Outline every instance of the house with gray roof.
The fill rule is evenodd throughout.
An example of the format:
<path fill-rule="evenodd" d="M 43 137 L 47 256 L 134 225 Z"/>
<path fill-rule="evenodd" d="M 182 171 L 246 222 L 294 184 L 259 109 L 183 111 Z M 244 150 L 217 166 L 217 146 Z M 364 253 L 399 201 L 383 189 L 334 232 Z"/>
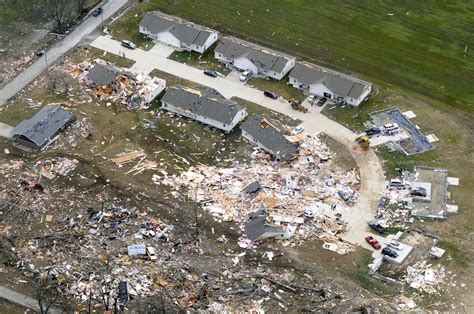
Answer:
<path fill-rule="evenodd" d="M 298 62 L 289 75 L 289 83 L 294 87 L 301 90 L 307 91 L 311 94 L 321 97 L 325 97 L 339 103 L 343 103 L 355 106 L 357 106 L 368 96 L 371 91 L 372 83 L 347 75 L 307 62 Z"/>
<path fill-rule="evenodd" d="M 96 63 L 89 71 L 86 76 L 86 82 L 89 84 L 94 84 L 99 86 L 110 85 L 115 82 L 119 73 L 117 70 L 102 64 Z"/>
<path fill-rule="evenodd" d="M 217 41 L 218 36 L 218 32 L 209 28 L 186 21 L 174 16 L 167 15 L 158 11 L 153 11 L 145 14 L 139 25 L 139 32 L 154 40 L 174 47 L 179 49 L 183 49 L 187 51 L 195 51 L 202 54 L 214 43 Z"/>
<path fill-rule="evenodd" d="M 295 63 L 295 57 L 291 56 L 233 37 L 228 36 L 221 39 L 214 51 L 216 59 L 230 67 L 233 67 L 242 70 L 252 70 L 253 73 L 258 74 L 262 74 L 277 80 L 281 80 L 293 67 Z"/>
<path fill-rule="evenodd" d="M 282 226 L 269 224 L 267 222 L 266 214 L 264 210 L 259 210 L 250 214 L 248 218 L 248 221 L 244 228 L 247 238 L 252 241 L 256 241 L 263 240 L 267 238 L 273 238 L 282 239 L 290 237 L 287 231 L 286 233 Z"/>
<path fill-rule="evenodd" d="M 203 90 L 184 86 L 177 85 L 177 86 L 168 87 L 162 99 L 162 108 L 208 125 L 215 127 L 224 131 L 229 132 L 241 121 L 245 118 L 247 114 L 245 109 L 236 102 L 231 100 L 227 99 L 214 89 L 208 88 Z"/>
<path fill-rule="evenodd" d="M 251 142 L 269 153 L 278 160 L 283 161 L 289 161 L 293 159 L 297 156 L 299 147 L 298 145 L 287 140 L 286 136 L 289 135 L 287 128 L 276 120 L 274 120 L 265 115 L 256 115 L 248 118 L 241 124 L 242 136 Z"/>
<path fill-rule="evenodd" d="M 13 129 L 11 133 L 12 137 L 12 144 L 21 149 L 29 151 L 34 150 L 42 150 L 48 146 L 52 142 L 53 142 L 59 132 L 65 128 L 74 118 L 73 114 L 70 110 L 66 109 L 59 105 L 46 105 L 30 119 L 24 120 Z"/>

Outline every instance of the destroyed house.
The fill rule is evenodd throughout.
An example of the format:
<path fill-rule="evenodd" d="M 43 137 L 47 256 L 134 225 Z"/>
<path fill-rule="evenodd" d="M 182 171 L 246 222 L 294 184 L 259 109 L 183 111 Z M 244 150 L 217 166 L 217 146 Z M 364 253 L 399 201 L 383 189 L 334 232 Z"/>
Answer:
<path fill-rule="evenodd" d="M 241 126 L 242 132 L 242 136 L 254 144 L 268 152 L 278 160 L 283 161 L 289 161 L 296 157 L 298 153 L 298 145 L 290 142 L 287 140 L 286 136 L 288 133 L 287 128 L 277 121 L 270 118 L 264 115 L 259 115 L 250 117 L 243 122 Z"/>
<path fill-rule="evenodd" d="M 110 67 L 97 63 L 89 70 L 86 76 L 88 84 L 94 84 L 100 86 L 109 85 L 113 84 L 116 80 L 119 73 L 114 69 Z"/>
<path fill-rule="evenodd" d="M 371 83 L 366 81 L 325 68 L 317 65 L 305 62 L 298 62 L 289 75 L 289 83 L 294 87 L 298 89 L 303 90 L 320 97 L 325 97 L 333 100 L 337 102 L 357 106 L 368 96 L 371 90 Z"/>
<path fill-rule="evenodd" d="M 221 39 L 215 50 L 215 58 L 227 65 L 242 70 L 252 70 L 253 73 L 258 74 L 262 74 L 277 80 L 281 80 L 293 67 L 295 63 L 295 57 L 291 56 L 263 47 L 229 36 Z"/>
<path fill-rule="evenodd" d="M 178 85 L 178 86 L 169 87 L 166 91 L 162 99 L 162 108 L 167 110 L 222 130 L 228 132 L 232 130 L 237 124 L 245 118 L 247 114 L 245 109 L 237 104 L 237 102 L 227 99 L 214 89 L 210 88 L 203 90 Z"/>
<path fill-rule="evenodd" d="M 256 212 L 256 213 L 251 214 L 249 218 L 249 222 L 244 227 L 246 235 L 249 240 L 254 241 L 262 240 L 268 238 L 285 238 L 286 234 L 282 226 L 276 225 L 272 225 L 267 223 L 265 214 Z"/>
<path fill-rule="evenodd" d="M 139 32 L 154 40 L 174 47 L 188 51 L 195 51 L 202 54 L 215 42 L 217 42 L 218 32 L 214 30 L 189 22 L 183 20 L 177 17 L 172 16 L 156 11 L 145 14 L 140 23 L 139 28 Z"/>
<path fill-rule="evenodd" d="M 55 139 L 56 135 L 70 123 L 75 118 L 70 110 L 65 109 L 59 105 L 48 105 L 44 107 L 31 118 L 23 121 L 12 130 L 12 144 L 20 149 L 29 150 L 35 149 L 37 150 L 41 150 L 45 148 Z"/>

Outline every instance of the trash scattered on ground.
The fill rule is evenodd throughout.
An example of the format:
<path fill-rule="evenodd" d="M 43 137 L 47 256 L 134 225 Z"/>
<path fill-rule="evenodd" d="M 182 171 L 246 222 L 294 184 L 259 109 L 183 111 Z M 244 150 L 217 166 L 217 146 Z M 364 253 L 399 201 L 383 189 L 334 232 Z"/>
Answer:
<path fill-rule="evenodd" d="M 412 288 L 418 290 L 425 293 L 431 294 L 435 293 L 439 291 L 439 287 L 444 284 L 445 272 L 444 266 L 440 264 L 436 265 L 427 264 L 426 260 L 412 266 L 408 266 L 407 271 L 407 275 L 402 279 Z"/>
<path fill-rule="evenodd" d="M 66 158 L 55 158 L 55 159 L 39 161 L 36 163 L 35 167 L 41 176 L 45 177 L 51 180 L 59 176 L 66 176 L 75 169 L 79 162 L 78 160 L 74 159 L 73 160 Z"/>
<path fill-rule="evenodd" d="M 256 240 L 280 234 L 285 242 L 296 244 L 312 237 L 320 238 L 326 242 L 338 243 L 334 250 L 341 254 L 353 251 L 352 245 L 339 243 L 338 235 L 346 230 L 346 224 L 340 216 L 334 215 L 333 210 L 336 206 L 348 206 L 346 201 L 354 201 L 358 196 L 359 185 L 356 172 L 352 171 L 344 173 L 335 171 L 330 159 L 331 153 L 326 144 L 317 137 L 308 137 L 301 143 L 300 156 L 307 156 L 312 158 L 298 158 L 289 164 L 272 161 L 268 154 L 255 151 L 249 164 L 235 162 L 231 167 L 225 168 L 201 165 L 191 167 L 179 175 L 168 176 L 166 173 L 154 174 L 153 179 L 156 184 L 170 185 L 178 199 L 183 192 L 182 187 L 187 188 L 187 196 L 197 202 L 218 221 L 232 221 L 244 228 L 251 214 L 263 209 L 265 218 L 259 218 L 258 225 L 252 226 L 252 239 Z M 337 193 L 343 189 L 350 195 L 345 202 Z M 238 242 L 241 247 L 249 245 Z"/>

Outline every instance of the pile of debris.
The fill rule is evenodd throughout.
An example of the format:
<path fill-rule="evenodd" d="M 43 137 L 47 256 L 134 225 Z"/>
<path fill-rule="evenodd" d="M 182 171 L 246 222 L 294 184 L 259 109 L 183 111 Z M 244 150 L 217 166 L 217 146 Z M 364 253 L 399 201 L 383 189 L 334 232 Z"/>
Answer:
<path fill-rule="evenodd" d="M 256 151 L 251 162 L 247 164 L 235 162 L 233 166 L 228 168 L 200 165 L 191 167 L 177 176 L 153 175 L 154 183 L 169 185 L 175 190 L 171 193 L 176 197 L 180 197 L 183 187 L 187 188 L 189 198 L 202 204 L 202 207 L 219 221 L 234 221 L 245 230 L 249 243 L 269 237 L 284 239 L 295 244 L 314 236 L 320 238 L 329 243 L 338 242 L 338 234 L 346 232 L 346 225 L 340 214 L 335 214 L 335 208 L 339 206 L 346 207 L 357 198 L 358 181 L 356 171 L 351 171 L 346 173 L 336 172 L 330 159 L 331 153 L 326 144 L 317 137 L 307 136 L 301 145 L 300 156 L 290 163 L 280 163 L 273 161 L 267 154 Z M 343 253 L 351 251 L 351 245 L 341 245 Z M 339 191 L 344 191 L 351 196 L 344 200 Z M 333 250 L 338 251 L 337 247 L 332 246 Z"/>
<path fill-rule="evenodd" d="M 42 176 L 52 180 L 58 176 L 66 176 L 76 168 L 79 162 L 79 161 L 75 159 L 61 158 L 54 158 L 54 159 L 39 161 L 34 165 L 38 173 Z"/>
<path fill-rule="evenodd" d="M 384 228 L 397 227 L 405 227 L 407 223 L 411 223 L 415 220 L 412 217 L 411 219 L 409 201 L 406 197 L 406 193 L 404 191 L 393 189 L 386 189 L 384 196 L 381 197 L 378 204 L 377 211 L 375 217 L 379 225 L 380 225 Z"/>
<path fill-rule="evenodd" d="M 134 74 L 128 71 L 113 67 L 108 63 L 100 59 L 97 59 L 92 63 L 88 61 L 84 61 L 78 64 L 67 63 L 67 69 L 71 76 L 76 78 L 81 84 L 89 86 L 88 91 L 100 100 L 105 101 L 109 101 L 126 105 L 129 110 L 140 108 L 145 109 L 149 108 L 150 104 L 166 87 L 166 81 L 156 77 L 152 77 L 143 73 Z"/>
<path fill-rule="evenodd" d="M 444 267 L 440 264 L 432 266 L 431 264 L 427 264 L 426 259 L 412 266 L 407 266 L 407 275 L 403 279 L 410 287 L 428 294 L 433 294 L 438 292 L 440 285 L 444 284 L 445 272 Z"/>

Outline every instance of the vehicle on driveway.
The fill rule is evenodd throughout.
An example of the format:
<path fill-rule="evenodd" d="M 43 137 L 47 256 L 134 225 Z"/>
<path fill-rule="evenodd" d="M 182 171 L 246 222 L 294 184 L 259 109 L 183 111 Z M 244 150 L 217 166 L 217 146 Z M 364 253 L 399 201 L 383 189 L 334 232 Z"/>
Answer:
<path fill-rule="evenodd" d="M 240 76 L 240 81 L 245 82 L 252 76 L 253 72 L 250 70 L 245 70 Z"/>
<path fill-rule="evenodd" d="M 297 134 L 301 133 L 304 129 L 303 125 L 300 125 L 298 126 L 293 129 L 293 133 L 296 134 Z"/>
<path fill-rule="evenodd" d="M 320 99 L 317 104 L 318 106 L 322 106 L 326 103 L 327 99 L 327 98 L 324 97 Z"/>
<path fill-rule="evenodd" d="M 415 187 L 411 189 L 410 194 L 410 195 L 414 196 L 425 197 L 427 196 L 427 192 L 425 188 L 421 187 Z"/>
<path fill-rule="evenodd" d="M 402 249 L 399 242 L 398 242 L 394 240 L 390 240 L 388 243 L 388 244 L 391 249 L 395 249 L 396 250 L 401 251 Z"/>
<path fill-rule="evenodd" d="M 391 179 L 389 183 L 389 186 L 393 188 L 404 189 L 405 189 L 406 185 L 404 184 L 402 180 L 396 179 Z"/>
<path fill-rule="evenodd" d="M 370 228 L 372 228 L 374 230 L 379 233 L 383 233 L 385 229 L 385 228 L 381 226 L 378 222 L 374 221 L 372 221 L 368 223 Z"/>
<path fill-rule="evenodd" d="M 275 92 L 267 90 L 265 90 L 264 93 L 264 95 L 273 99 L 277 99 L 278 97 L 278 96 Z"/>
<path fill-rule="evenodd" d="M 376 127 L 372 127 L 367 129 L 366 128 L 365 134 L 366 132 L 366 135 L 370 136 L 378 134 L 382 133 L 381 132 L 380 128 Z"/>
<path fill-rule="evenodd" d="M 365 239 L 373 248 L 377 250 L 381 248 L 381 246 L 379 242 L 373 237 L 369 235 L 370 236 L 366 236 Z"/>
<path fill-rule="evenodd" d="M 94 10 L 92 13 L 93 16 L 96 17 L 100 15 L 101 13 L 102 15 L 103 9 L 104 8 L 100 7 L 95 9 Z"/>
<path fill-rule="evenodd" d="M 136 49 L 136 45 L 132 42 L 127 40 L 123 40 L 121 43 L 122 46 L 127 48 L 130 49 Z"/>
<path fill-rule="evenodd" d="M 204 70 L 203 73 L 208 76 L 213 77 L 214 77 L 214 78 L 218 76 L 218 73 L 216 71 L 210 70 Z"/>
<path fill-rule="evenodd" d="M 45 48 L 43 48 L 39 49 L 36 53 L 36 56 L 39 57 L 43 56 L 46 52 Z"/>
<path fill-rule="evenodd" d="M 398 253 L 387 247 L 383 249 L 382 252 L 383 255 L 386 255 L 391 257 L 394 258 L 398 257 Z"/>

